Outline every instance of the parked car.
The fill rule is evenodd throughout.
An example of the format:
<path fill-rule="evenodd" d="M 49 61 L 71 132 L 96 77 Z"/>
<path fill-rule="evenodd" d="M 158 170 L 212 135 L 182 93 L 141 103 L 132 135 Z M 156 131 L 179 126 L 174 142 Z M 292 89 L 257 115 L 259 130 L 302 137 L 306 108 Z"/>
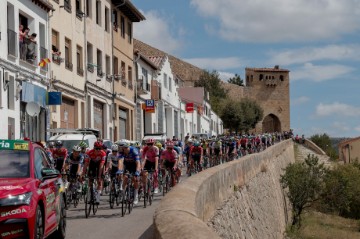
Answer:
<path fill-rule="evenodd" d="M 156 141 L 159 141 L 164 145 L 166 141 L 166 134 L 164 133 L 154 133 L 152 134 L 145 134 L 142 140 L 142 145 L 145 145 L 146 144 L 146 140 L 150 138 L 152 138 Z"/>
<path fill-rule="evenodd" d="M 47 154 L 42 145 L 26 140 L 0 140 L 0 238 L 4 239 L 23 238 L 46 238 L 52 234 L 57 238 L 65 238 L 66 230 L 66 217 L 64 187 L 60 172 L 52 167 Z"/>

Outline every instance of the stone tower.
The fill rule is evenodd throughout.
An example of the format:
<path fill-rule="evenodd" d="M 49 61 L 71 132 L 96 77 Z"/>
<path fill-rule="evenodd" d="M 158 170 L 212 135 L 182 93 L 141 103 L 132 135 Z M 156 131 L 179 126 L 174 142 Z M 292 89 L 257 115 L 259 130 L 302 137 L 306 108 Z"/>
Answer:
<path fill-rule="evenodd" d="M 278 65 L 273 68 L 245 68 L 245 74 L 246 86 L 244 90 L 244 97 L 246 97 L 255 100 L 262 108 L 264 112 L 264 118 L 256 126 L 255 133 L 268 132 L 276 132 L 289 131 L 290 127 L 290 110 L 289 87 L 289 70 L 285 69 L 280 69 Z"/>

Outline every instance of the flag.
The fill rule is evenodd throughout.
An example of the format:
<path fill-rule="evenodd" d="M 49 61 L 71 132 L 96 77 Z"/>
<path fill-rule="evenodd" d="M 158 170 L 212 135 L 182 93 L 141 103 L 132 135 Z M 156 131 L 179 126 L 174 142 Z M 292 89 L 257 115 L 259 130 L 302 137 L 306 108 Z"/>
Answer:
<path fill-rule="evenodd" d="M 48 58 L 45 58 L 41 59 L 41 60 L 38 65 L 41 67 L 45 67 L 46 65 L 47 64 L 51 62 L 52 61 Z"/>

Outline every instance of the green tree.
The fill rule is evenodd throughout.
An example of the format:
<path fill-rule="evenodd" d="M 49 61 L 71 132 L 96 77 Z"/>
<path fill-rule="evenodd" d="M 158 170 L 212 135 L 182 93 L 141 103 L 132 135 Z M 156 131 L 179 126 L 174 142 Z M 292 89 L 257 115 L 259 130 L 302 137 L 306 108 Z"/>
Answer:
<path fill-rule="evenodd" d="M 213 110 L 219 115 L 221 111 L 221 109 L 222 101 L 227 98 L 227 92 L 222 86 L 220 77 L 218 72 L 214 70 L 214 71 L 210 72 L 208 71 L 204 71 L 199 80 L 195 82 L 195 87 L 204 87 L 207 92 L 209 92 L 210 98 L 210 103 Z"/>
<path fill-rule="evenodd" d="M 239 104 L 239 106 L 241 110 L 240 111 L 242 114 L 242 116 L 240 124 L 240 130 L 247 132 L 251 129 L 255 128 L 256 124 L 263 118 L 263 110 L 257 102 L 250 99 L 242 99 Z"/>
<path fill-rule="evenodd" d="M 224 125 L 224 127 L 229 129 L 231 133 L 232 132 L 234 131 L 238 132 L 239 131 L 240 123 L 241 123 L 243 114 L 242 115 L 241 108 L 239 102 L 237 102 L 233 100 L 227 99 L 229 100 L 224 100 L 221 107 L 222 109 L 220 116 L 223 121 Z"/>
<path fill-rule="evenodd" d="M 240 86 L 244 86 L 244 82 L 243 81 L 239 75 L 235 74 L 235 76 L 230 78 L 228 81 L 228 83 L 235 84 Z"/>
<path fill-rule="evenodd" d="M 281 177 L 280 182 L 283 188 L 288 188 L 287 195 L 291 203 L 293 216 L 292 222 L 292 226 L 297 226 L 299 229 L 301 226 L 301 216 L 305 208 L 310 207 L 313 202 L 319 199 L 320 194 L 322 186 L 322 179 L 326 172 L 326 170 L 323 164 L 319 164 L 319 159 L 315 156 L 309 154 L 306 159 L 302 162 L 296 162 L 288 165 L 285 169 L 285 173 Z"/>
<path fill-rule="evenodd" d="M 328 172 L 324 178 L 324 187 L 322 195 L 322 204 L 326 206 L 324 207 L 329 210 L 337 213 L 341 216 L 349 217 L 357 219 L 360 219 L 360 171 L 359 164 L 348 164 L 344 165 L 340 165 L 332 170 Z"/>
<path fill-rule="evenodd" d="M 338 159 L 338 154 L 336 150 L 332 145 L 332 142 L 329 136 L 325 133 L 321 135 L 319 134 L 318 134 L 311 136 L 310 139 L 312 141 L 318 146 L 329 156 L 331 160 L 335 160 Z"/>

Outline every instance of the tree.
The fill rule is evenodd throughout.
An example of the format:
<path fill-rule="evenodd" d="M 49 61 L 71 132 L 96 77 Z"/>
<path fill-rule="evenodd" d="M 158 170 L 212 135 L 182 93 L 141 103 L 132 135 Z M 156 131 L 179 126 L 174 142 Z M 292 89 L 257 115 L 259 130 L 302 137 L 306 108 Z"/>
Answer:
<path fill-rule="evenodd" d="M 225 127 L 230 129 L 232 131 L 237 131 L 235 132 L 243 131 L 247 132 L 251 129 L 255 128 L 256 124 L 263 118 L 263 111 L 261 107 L 254 101 L 249 99 L 243 99 L 240 101 L 236 101 L 228 99 L 224 101 L 221 107 L 222 110 L 220 115 Z"/>
<path fill-rule="evenodd" d="M 318 134 L 311 136 L 310 139 L 312 141 L 318 146 L 329 156 L 331 160 L 335 160 L 338 159 L 338 154 L 336 150 L 332 145 L 332 142 L 330 137 L 325 133 L 321 135 L 319 134 Z"/>
<path fill-rule="evenodd" d="M 281 176 L 280 182 L 283 188 L 288 188 L 287 195 L 291 203 L 293 216 L 292 225 L 293 226 L 301 227 L 301 215 L 304 209 L 310 206 L 314 201 L 318 200 L 321 191 L 322 185 L 322 179 L 326 172 L 326 170 L 323 164 L 319 164 L 319 159 L 315 156 L 309 154 L 304 162 L 296 162 L 288 165 L 285 169 L 285 174 Z"/>
<path fill-rule="evenodd" d="M 229 79 L 228 82 L 228 83 L 235 84 L 240 86 L 244 86 L 244 82 L 243 81 L 239 75 L 235 74 L 235 76 Z"/>
<path fill-rule="evenodd" d="M 195 82 L 195 87 L 204 87 L 207 92 L 209 92 L 210 98 L 210 104 L 212 108 L 216 114 L 220 114 L 221 110 L 221 101 L 227 98 L 227 91 L 223 88 L 221 84 L 221 80 L 217 71 L 213 70 L 215 71 L 210 72 L 208 71 L 204 71 L 199 80 Z"/>

